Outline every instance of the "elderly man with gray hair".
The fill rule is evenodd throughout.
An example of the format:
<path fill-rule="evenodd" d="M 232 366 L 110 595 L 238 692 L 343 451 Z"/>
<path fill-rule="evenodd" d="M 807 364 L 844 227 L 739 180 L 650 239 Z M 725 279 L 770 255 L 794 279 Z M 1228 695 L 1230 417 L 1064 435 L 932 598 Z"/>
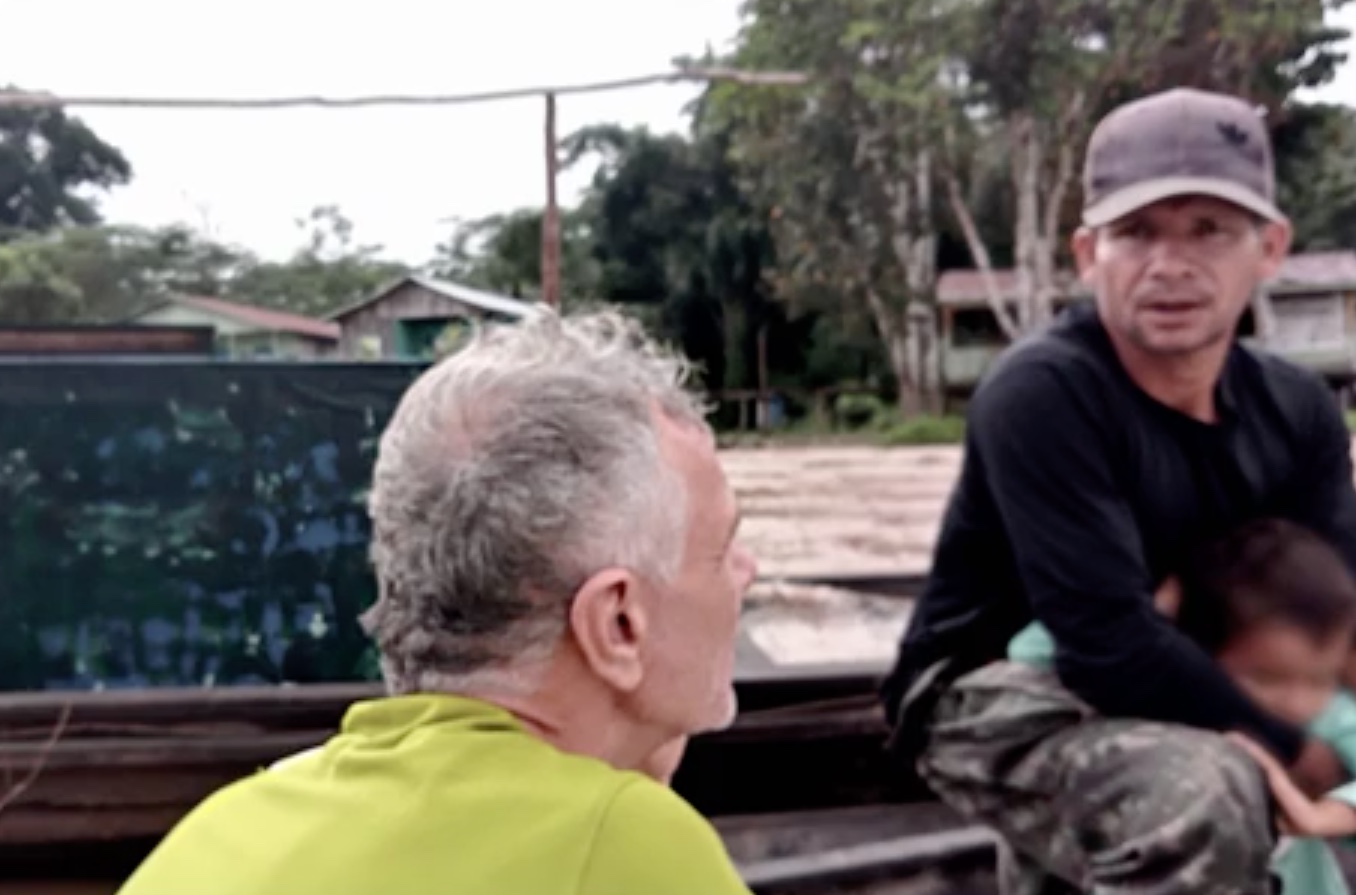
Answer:
<path fill-rule="evenodd" d="M 448 893 L 712 895 L 747 892 L 711 825 L 665 785 L 688 734 L 726 727 L 734 718 L 733 656 L 741 599 L 756 574 L 752 558 L 736 542 L 738 514 L 698 400 L 685 388 L 686 365 L 645 337 L 636 324 L 609 312 L 568 318 L 545 312 L 517 325 L 491 329 L 423 375 L 404 396 L 381 441 L 370 501 L 378 600 L 363 620 L 377 645 L 390 696 L 351 707 L 339 733 L 322 746 L 215 793 L 178 825 L 121 890 L 124 895 L 344 895 Z"/>

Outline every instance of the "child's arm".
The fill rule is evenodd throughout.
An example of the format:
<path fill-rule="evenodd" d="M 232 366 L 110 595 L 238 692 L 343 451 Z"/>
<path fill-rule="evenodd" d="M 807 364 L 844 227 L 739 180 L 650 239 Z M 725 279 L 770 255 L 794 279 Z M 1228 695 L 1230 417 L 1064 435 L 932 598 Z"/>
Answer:
<path fill-rule="evenodd" d="M 1298 788 L 1277 760 L 1267 751 L 1243 735 L 1229 734 L 1230 739 L 1248 752 L 1261 767 L 1278 806 L 1278 824 L 1283 832 L 1291 835 L 1320 838 L 1337 838 L 1356 835 L 1356 807 L 1335 799 L 1312 800 Z"/>

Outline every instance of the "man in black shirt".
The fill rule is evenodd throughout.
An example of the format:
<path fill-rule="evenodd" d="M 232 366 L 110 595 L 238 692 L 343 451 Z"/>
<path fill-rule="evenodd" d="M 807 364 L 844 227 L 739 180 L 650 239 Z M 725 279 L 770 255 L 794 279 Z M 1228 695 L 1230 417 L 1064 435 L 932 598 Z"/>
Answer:
<path fill-rule="evenodd" d="M 1189 548 L 1257 516 L 1288 517 L 1324 534 L 1356 568 L 1356 506 L 1348 431 L 1333 396 L 1316 376 L 1235 343 L 1236 326 L 1258 286 L 1275 275 L 1290 246 L 1290 225 L 1275 206 L 1272 149 L 1260 114 L 1237 98 L 1175 89 L 1119 107 L 1098 125 L 1086 150 L 1084 224 L 1072 243 L 1080 275 L 1096 296 L 1095 308 L 1074 309 L 1044 332 L 1011 347 L 986 376 L 970 405 L 964 466 L 946 513 L 927 590 L 917 605 L 884 693 L 898 751 L 952 807 L 997 829 L 1011 846 L 1027 892 L 1036 867 L 1089 892 L 1255 894 L 1272 891 L 1266 866 L 1274 843 L 1266 791 L 1255 766 L 1219 734 L 1238 729 L 1270 747 L 1312 793 L 1345 778 L 1332 751 L 1251 703 L 1201 648 L 1153 610 L 1153 596 Z M 1010 638 L 1034 617 L 1048 628 L 1057 644 L 1057 677 L 1000 661 Z"/>

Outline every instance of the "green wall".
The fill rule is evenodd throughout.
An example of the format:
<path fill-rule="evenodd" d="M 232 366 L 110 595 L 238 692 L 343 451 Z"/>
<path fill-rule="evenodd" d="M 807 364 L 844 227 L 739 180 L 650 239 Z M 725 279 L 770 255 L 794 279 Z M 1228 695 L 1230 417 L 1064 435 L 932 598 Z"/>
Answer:
<path fill-rule="evenodd" d="M 368 530 L 363 502 L 379 433 L 420 364 L 116 362 L 0 365 L 0 689 L 72 689 L 370 679 L 376 667 L 355 618 L 375 595 L 366 555 Z"/>

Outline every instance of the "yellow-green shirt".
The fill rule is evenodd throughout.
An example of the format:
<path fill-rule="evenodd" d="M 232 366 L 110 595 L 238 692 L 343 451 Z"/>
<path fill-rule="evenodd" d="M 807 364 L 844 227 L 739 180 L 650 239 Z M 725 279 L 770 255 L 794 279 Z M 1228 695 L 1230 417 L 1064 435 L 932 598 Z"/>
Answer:
<path fill-rule="evenodd" d="M 580 895 L 749 895 L 715 831 L 701 815 L 671 790 L 639 774 L 617 770 L 597 760 L 564 753 L 525 731 L 508 712 L 482 702 L 459 697 L 419 695 L 381 699 L 352 706 L 339 733 L 322 747 L 233 784 L 210 796 L 174 829 L 121 889 L 119 895 Z"/>

